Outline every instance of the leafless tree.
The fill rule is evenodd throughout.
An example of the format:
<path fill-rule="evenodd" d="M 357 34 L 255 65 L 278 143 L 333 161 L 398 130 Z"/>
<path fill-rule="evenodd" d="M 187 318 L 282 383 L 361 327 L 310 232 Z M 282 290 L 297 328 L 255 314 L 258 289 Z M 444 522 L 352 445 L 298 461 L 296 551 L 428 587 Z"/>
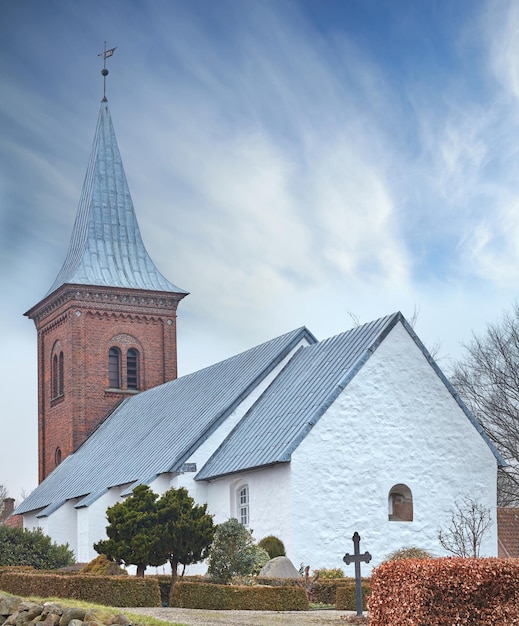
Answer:
<path fill-rule="evenodd" d="M 465 346 L 465 356 L 454 365 L 452 381 L 462 398 L 473 413 L 510 466 L 506 473 L 501 473 L 498 482 L 498 505 L 503 506 L 519 506 L 519 306 L 516 305 L 511 313 L 505 313 L 501 321 L 494 324 L 488 324 L 485 333 L 480 336 L 474 335 L 472 341 Z"/>
<path fill-rule="evenodd" d="M 443 548 L 454 555 L 462 557 L 479 557 L 481 544 L 484 537 L 491 523 L 490 510 L 478 503 L 470 499 L 466 498 L 461 502 L 456 503 L 454 509 L 451 509 L 451 522 L 448 530 L 438 529 L 438 538 Z"/>
<path fill-rule="evenodd" d="M 1 516 L 4 509 L 4 501 L 8 496 L 8 490 L 4 485 L 0 484 L 0 516 Z"/>

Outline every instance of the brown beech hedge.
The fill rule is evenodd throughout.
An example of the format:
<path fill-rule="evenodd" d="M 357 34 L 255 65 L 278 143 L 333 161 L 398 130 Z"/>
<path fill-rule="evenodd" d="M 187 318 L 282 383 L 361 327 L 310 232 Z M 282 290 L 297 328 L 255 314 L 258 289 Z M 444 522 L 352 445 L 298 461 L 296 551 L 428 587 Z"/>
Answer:
<path fill-rule="evenodd" d="M 476 624 L 480 626 L 519 626 L 519 560 L 488 558 L 475 559 L 455 558 L 409 559 L 385 562 L 373 571 L 371 582 L 371 596 L 369 600 L 370 626 L 470 626 Z"/>

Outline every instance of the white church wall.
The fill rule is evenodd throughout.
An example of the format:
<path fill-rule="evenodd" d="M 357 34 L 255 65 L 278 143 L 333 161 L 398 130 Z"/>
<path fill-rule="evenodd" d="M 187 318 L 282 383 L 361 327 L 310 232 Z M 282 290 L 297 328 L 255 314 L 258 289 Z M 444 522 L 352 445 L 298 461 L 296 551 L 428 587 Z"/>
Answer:
<path fill-rule="evenodd" d="M 495 514 L 497 465 L 492 452 L 457 404 L 401 324 L 397 325 L 291 456 L 294 532 L 293 558 L 315 568 L 342 567 L 346 574 L 353 574 L 353 566 L 345 566 L 341 558 L 353 549 L 352 537 L 355 530 L 361 535 L 361 553 L 367 550 L 373 555 L 373 561 L 362 569 L 366 574 L 392 551 L 405 546 L 414 546 L 428 550 L 437 555 L 444 554 L 436 536 L 439 527 L 448 528 L 450 520 L 449 510 L 463 497 L 473 498 Z M 388 521 L 388 497 L 391 487 L 400 483 L 407 485 L 412 490 L 414 511 L 413 522 Z M 497 534 L 495 520 L 483 546 L 482 555 L 497 555 Z"/>
<path fill-rule="evenodd" d="M 106 516 L 107 509 L 118 502 L 122 501 L 120 494 L 123 488 L 121 487 L 116 487 L 109 490 L 89 506 L 76 509 L 77 521 L 78 546 L 77 561 L 86 563 L 97 557 L 98 553 L 93 549 L 93 544 L 101 540 L 107 538 L 106 531 L 106 527 L 108 523 Z"/>
<path fill-rule="evenodd" d="M 280 538 L 284 543 L 289 557 L 292 544 L 291 489 L 290 467 L 288 463 L 277 466 L 243 473 L 215 480 L 208 483 L 197 483 L 199 489 L 204 487 L 209 512 L 214 515 L 214 524 L 220 524 L 231 518 L 239 519 L 238 502 L 238 492 L 244 486 L 248 486 L 249 502 L 249 522 L 246 527 L 251 531 L 256 542 L 269 535 L 274 535 Z M 207 562 L 186 567 L 186 574 L 204 574 L 207 570 Z"/>
<path fill-rule="evenodd" d="M 44 533 L 50 536 L 55 543 L 60 544 L 68 544 L 70 549 L 73 551 L 77 559 L 78 552 L 77 523 L 76 513 L 74 506 L 79 500 L 75 499 L 66 502 L 58 509 L 46 518 L 42 518 L 38 519 L 39 525 Z"/>

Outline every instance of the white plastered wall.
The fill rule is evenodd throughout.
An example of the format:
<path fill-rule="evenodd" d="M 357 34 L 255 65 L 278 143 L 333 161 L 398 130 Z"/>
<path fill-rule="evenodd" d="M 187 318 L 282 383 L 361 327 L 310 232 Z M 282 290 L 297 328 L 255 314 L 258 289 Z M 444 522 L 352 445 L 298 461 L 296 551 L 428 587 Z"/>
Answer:
<path fill-rule="evenodd" d="M 437 537 L 438 528 L 449 528 L 451 508 L 464 497 L 470 498 L 490 509 L 493 521 L 482 548 L 482 555 L 497 555 L 497 531 L 495 519 L 497 464 L 494 455 L 430 365 L 403 326 L 399 322 L 293 454 L 291 463 L 294 530 L 293 560 L 310 565 L 312 569 L 342 567 L 346 574 L 353 575 L 353 565 L 345 566 L 341 557 L 353 550 L 352 537 L 356 530 L 361 536 L 360 553 L 368 551 L 374 556 L 369 566 L 362 566 L 366 574 L 392 551 L 407 546 L 416 546 L 440 555 L 444 554 Z M 412 522 L 388 521 L 388 497 L 391 487 L 400 483 L 407 485 L 413 494 L 414 518 Z"/>

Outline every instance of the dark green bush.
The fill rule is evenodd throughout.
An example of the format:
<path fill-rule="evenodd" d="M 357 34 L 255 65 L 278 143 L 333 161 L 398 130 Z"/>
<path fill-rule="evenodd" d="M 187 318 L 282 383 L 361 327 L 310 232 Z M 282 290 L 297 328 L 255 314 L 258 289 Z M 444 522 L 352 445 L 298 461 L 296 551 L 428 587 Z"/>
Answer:
<path fill-rule="evenodd" d="M 0 589 L 18 596 L 58 597 L 69 598 L 111 606 L 127 607 L 138 606 L 160 606 L 160 596 L 157 578 L 153 577 L 140 578 L 127 576 L 121 577 L 117 576 L 71 575 L 64 575 L 37 573 L 19 573 L 3 572 L 0 577 Z"/>
<path fill-rule="evenodd" d="M 258 542 L 258 546 L 264 549 L 269 555 L 270 559 L 275 558 L 279 556 L 286 556 L 285 548 L 283 543 L 280 539 L 275 536 L 271 535 L 266 537 L 262 539 Z"/>
<path fill-rule="evenodd" d="M 0 525 L 0 566 L 32 566 L 36 569 L 51 570 L 69 566 L 75 563 L 74 553 L 69 548 L 68 544 L 60 545 L 55 543 L 39 529 L 30 530 Z"/>
<path fill-rule="evenodd" d="M 308 610 L 309 606 L 304 590 L 299 587 L 273 587 L 222 585 L 207 583 L 200 583 L 178 582 L 175 586 L 170 598 L 169 605 L 181 608 L 191 608 L 221 610 L 248 610 L 287 611 Z"/>

